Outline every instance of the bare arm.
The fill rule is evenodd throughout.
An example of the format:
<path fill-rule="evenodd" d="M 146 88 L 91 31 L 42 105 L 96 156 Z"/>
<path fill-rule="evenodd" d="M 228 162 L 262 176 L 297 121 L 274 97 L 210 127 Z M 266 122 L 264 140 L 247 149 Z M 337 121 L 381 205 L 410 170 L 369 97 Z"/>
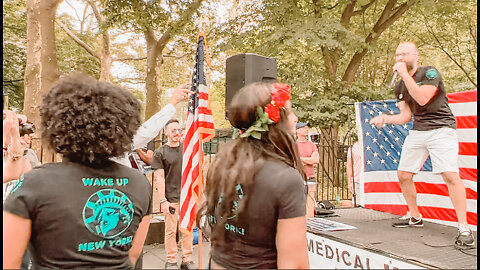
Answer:
<path fill-rule="evenodd" d="M 346 168 L 347 174 L 348 183 L 348 187 L 351 192 L 353 192 L 353 167 L 352 158 L 351 154 L 352 148 L 350 148 L 348 149 L 347 158 L 347 164 Z"/>
<path fill-rule="evenodd" d="M 154 175 L 155 180 L 157 184 L 158 192 L 159 199 L 162 200 L 166 198 L 165 189 L 165 178 L 164 169 L 157 169 L 159 170 L 155 170 Z M 162 212 L 167 213 L 168 210 L 170 206 L 170 202 L 166 201 L 165 201 L 161 203 L 161 210 Z"/>
<path fill-rule="evenodd" d="M 31 235 L 31 220 L 3 211 L 3 269 L 20 269 L 21 262 L 25 252 L 29 240 Z"/>
<path fill-rule="evenodd" d="M 3 183 L 19 179 L 21 175 L 30 170 L 31 166 L 27 158 L 23 154 L 25 149 L 22 145 L 19 133 L 19 121 L 16 114 L 12 111 L 4 111 L 6 117 L 3 123 L 3 129 L 4 135 L 3 147 L 7 149 L 7 158 L 5 164 L 5 169 L 3 172 Z"/>
<path fill-rule="evenodd" d="M 142 252 L 144 243 L 148 232 L 150 221 L 150 216 L 148 215 L 143 217 L 140 223 L 132 242 L 132 246 L 129 251 L 129 258 L 132 263 L 132 265 L 135 265 Z"/>
<path fill-rule="evenodd" d="M 304 215 L 300 217 L 285 219 L 279 219 L 277 223 L 276 245 L 277 251 L 277 267 L 280 269 L 308 269 L 309 265 L 307 249 L 306 226 L 306 219 Z"/>
<path fill-rule="evenodd" d="M 412 115 L 411 111 L 409 107 L 405 102 L 406 101 L 400 101 L 398 104 L 400 111 L 400 113 L 395 115 L 389 115 L 383 114 L 375 117 L 370 120 L 370 124 L 374 124 L 378 127 L 383 127 L 384 124 L 398 124 L 402 125 L 407 123 L 411 120 L 412 116 Z"/>
<path fill-rule="evenodd" d="M 319 155 L 318 151 L 313 151 L 311 157 L 302 157 L 301 159 L 305 164 L 309 164 L 313 165 L 314 164 L 318 164 L 319 162 Z"/>

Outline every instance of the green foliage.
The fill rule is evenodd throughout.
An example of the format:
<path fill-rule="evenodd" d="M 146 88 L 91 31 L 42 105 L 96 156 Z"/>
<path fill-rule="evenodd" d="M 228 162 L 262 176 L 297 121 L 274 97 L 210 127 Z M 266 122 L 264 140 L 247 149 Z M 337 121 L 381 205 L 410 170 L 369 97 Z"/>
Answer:
<path fill-rule="evenodd" d="M 16 108 L 21 111 L 23 107 L 24 85 L 23 81 L 26 62 L 26 31 L 27 27 L 26 22 L 26 10 L 24 1 L 18 0 L 5 0 L 3 3 L 3 84 L 3 94 L 9 97 L 9 106 Z"/>
<path fill-rule="evenodd" d="M 375 100 L 394 99 L 393 90 L 386 87 L 375 87 L 368 85 L 358 85 L 347 86 L 343 83 L 338 83 L 331 88 L 327 94 L 317 87 L 309 91 L 310 95 L 306 96 L 302 90 L 294 87 L 292 93 L 292 103 L 295 111 L 300 121 L 308 121 L 314 126 L 322 128 L 326 128 L 332 126 L 333 124 L 354 126 L 355 118 L 354 103 L 362 101 Z"/>
<path fill-rule="evenodd" d="M 293 86 L 292 103 L 300 120 L 311 122 L 314 126 L 328 127 L 333 124 L 348 125 L 354 120 L 354 101 L 387 99 L 394 98 L 392 89 L 387 88 L 393 75 L 391 69 L 395 61 L 394 54 L 396 46 L 402 41 L 411 40 L 417 42 L 422 56 L 420 64 L 436 66 L 442 74 L 445 84 L 453 89 L 464 89 L 473 86 L 464 74 L 469 73 L 476 80 L 476 46 L 476 2 L 467 4 L 454 1 L 420 1 L 406 12 L 403 16 L 392 25 L 373 43 L 366 44 L 365 39 L 377 21 L 388 0 L 377 1 L 359 16 L 352 16 L 349 22 L 341 21 L 342 13 L 351 1 L 321 1 L 321 6 L 315 6 L 313 1 L 265 0 L 260 3 L 240 10 L 238 16 L 227 23 L 217 27 L 216 34 L 222 36 L 225 41 L 217 45 L 220 50 L 232 55 L 239 53 L 253 53 L 276 58 L 278 65 L 278 79 Z M 467 73 L 452 62 L 434 41 L 431 31 L 421 20 L 421 12 L 425 13 L 429 24 L 434 25 L 443 39 L 440 43 L 456 53 L 457 59 L 463 56 L 462 63 Z M 353 85 L 349 86 L 342 81 L 342 75 L 355 52 L 359 52 L 365 48 L 369 51 L 363 58 Z M 354 10 L 358 11 L 370 1 L 357 1 Z M 425 40 L 430 40 L 429 46 L 417 37 L 421 34 Z M 458 15 L 464 19 L 461 24 L 457 20 Z M 329 50 L 331 54 L 325 54 L 323 50 Z M 326 57 L 335 57 L 333 61 Z"/>
<path fill-rule="evenodd" d="M 62 73 L 67 74 L 74 72 L 82 72 L 98 79 L 100 76 L 100 61 L 95 57 L 88 53 L 85 49 L 80 46 L 60 28 L 57 26 L 56 32 L 56 36 L 57 58 L 59 67 Z M 93 49 L 101 46 L 96 44 L 97 42 L 97 38 L 93 32 L 85 31 L 82 33 L 76 33 L 77 37 L 87 44 L 89 44 Z M 67 15 L 62 16 L 64 17 L 58 19 L 62 21 L 69 29 L 73 29 L 72 24 L 74 19 Z"/>

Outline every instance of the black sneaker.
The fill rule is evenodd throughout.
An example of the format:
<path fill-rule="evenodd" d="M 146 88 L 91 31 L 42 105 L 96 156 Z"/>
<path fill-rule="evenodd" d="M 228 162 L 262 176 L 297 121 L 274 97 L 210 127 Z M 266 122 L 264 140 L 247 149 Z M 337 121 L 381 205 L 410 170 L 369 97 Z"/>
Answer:
<path fill-rule="evenodd" d="M 459 228 L 455 243 L 456 246 L 465 246 L 469 247 L 474 246 L 474 237 L 472 231 L 468 228 L 459 227 Z"/>
<path fill-rule="evenodd" d="M 190 262 L 182 262 L 180 268 L 183 269 L 198 269 L 198 268 L 193 261 L 188 261 Z"/>
<path fill-rule="evenodd" d="M 165 265 L 165 269 L 179 269 L 178 264 L 176 263 L 166 262 Z"/>
<path fill-rule="evenodd" d="M 404 217 L 399 218 L 399 221 L 392 224 L 392 227 L 400 228 L 409 227 L 423 227 L 423 220 L 420 214 L 420 216 L 418 219 L 413 217 L 407 218 L 409 219 L 404 219 Z"/>

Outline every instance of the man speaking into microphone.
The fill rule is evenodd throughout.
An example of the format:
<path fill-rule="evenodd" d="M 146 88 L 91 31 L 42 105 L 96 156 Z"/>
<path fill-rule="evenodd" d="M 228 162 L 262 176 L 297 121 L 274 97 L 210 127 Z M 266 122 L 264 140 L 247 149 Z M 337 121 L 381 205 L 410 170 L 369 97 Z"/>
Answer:
<path fill-rule="evenodd" d="M 441 77 L 437 69 L 431 66 L 418 66 L 419 53 L 415 44 L 411 42 L 403 42 L 396 49 L 396 63 L 393 68 L 394 72 L 402 79 L 395 84 L 395 92 L 398 102 L 400 113 L 395 115 L 389 115 L 383 114 L 371 119 L 370 123 L 380 128 L 387 124 L 406 124 L 411 120 L 413 112 L 413 128 L 405 139 L 397 172 L 403 195 L 407 203 L 409 211 L 391 226 L 399 228 L 406 227 L 423 227 L 423 222 L 416 200 L 417 194 L 413 180 L 413 176 L 420 170 L 428 156 L 430 155 L 434 173 L 441 175 L 447 186 L 458 220 L 458 234 L 454 243 L 458 246 L 474 246 L 474 238 L 472 232 L 467 225 L 466 208 L 466 193 L 464 185 L 459 176 L 458 161 L 458 140 L 456 132 L 456 120 L 450 109 Z"/>

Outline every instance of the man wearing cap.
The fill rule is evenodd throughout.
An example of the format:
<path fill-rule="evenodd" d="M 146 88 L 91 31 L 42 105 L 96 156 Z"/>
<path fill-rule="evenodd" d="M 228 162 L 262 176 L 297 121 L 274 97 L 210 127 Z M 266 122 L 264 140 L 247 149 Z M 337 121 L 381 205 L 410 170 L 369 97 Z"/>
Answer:
<path fill-rule="evenodd" d="M 297 143 L 299 151 L 300 156 L 302 161 L 308 181 L 316 182 L 314 167 L 313 165 L 319 163 L 319 156 L 318 149 L 315 143 L 307 140 L 309 129 L 309 123 L 299 122 L 296 125 Z"/>

